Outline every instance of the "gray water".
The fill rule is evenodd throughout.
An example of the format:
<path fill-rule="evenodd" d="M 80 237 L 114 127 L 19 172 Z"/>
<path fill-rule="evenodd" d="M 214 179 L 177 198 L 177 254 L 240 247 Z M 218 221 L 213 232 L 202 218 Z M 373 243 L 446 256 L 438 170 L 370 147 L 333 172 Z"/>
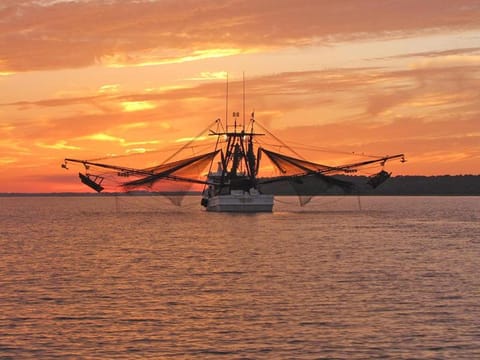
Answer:
<path fill-rule="evenodd" d="M 32 198 L 0 198 L 0 359 L 400 359 L 480 359 L 480 197 L 319 197 L 303 208 L 286 198 L 276 203 L 274 214 L 226 214 L 206 213 L 200 209 L 198 198 L 186 198 L 183 207 L 177 207 L 158 197 L 115 197 Z"/>

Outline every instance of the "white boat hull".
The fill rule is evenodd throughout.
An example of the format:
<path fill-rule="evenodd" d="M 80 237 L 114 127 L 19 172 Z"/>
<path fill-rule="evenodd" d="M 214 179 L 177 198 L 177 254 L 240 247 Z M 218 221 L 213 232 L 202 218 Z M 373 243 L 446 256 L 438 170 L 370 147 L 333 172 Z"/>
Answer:
<path fill-rule="evenodd" d="M 240 194 L 229 194 L 213 196 L 208 199 L 208 203 L 206 207 L 206 211 L 223 212 L 272 212 L 273 209 L 274 199 L 273 195 L 259 194 L 251 194 L 247 192 L 243 192 Z"/>

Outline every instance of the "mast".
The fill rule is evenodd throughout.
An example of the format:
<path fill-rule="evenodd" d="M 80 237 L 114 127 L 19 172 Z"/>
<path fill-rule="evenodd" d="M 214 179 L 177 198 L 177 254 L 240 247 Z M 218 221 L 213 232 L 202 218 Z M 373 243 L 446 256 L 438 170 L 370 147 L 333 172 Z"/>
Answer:
<path fill-rule="evenodd" d="M 228 131 L 228 72 L 226 75 L 226 97 L 225 101 L 226 103 L 225 110 L 226 108 L 225 117 L 225 123 L 227 133 Z"/>
<path fill-rule="evenodd" d="M 243 72 L 243 132 L 245 132 L 245 72 Z"/>

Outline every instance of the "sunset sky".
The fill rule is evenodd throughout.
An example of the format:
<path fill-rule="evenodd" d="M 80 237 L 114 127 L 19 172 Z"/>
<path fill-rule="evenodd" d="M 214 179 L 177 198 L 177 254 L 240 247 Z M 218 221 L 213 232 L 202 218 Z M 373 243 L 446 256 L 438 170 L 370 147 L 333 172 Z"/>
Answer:
<path fill-rule="evenodd" d="M 216 119 L 225 117 L 225 79 L 228 72 L 230 94 L 229 109 L 242 111 L 242 73 L 246 76 L 246 112 L 255 111 L 255 117 L 281 139 L 339 151 L 386 155 L 405 153 L 408 163 L 392 165 L 393 175 L 480 174 L 480 1 L 470 0 L 225 0 L 108 0 L 0 0 L 0 192 L 36 192 L 85 191 L 73 171 L 66 171 L 59 166 L 65 157 L 88 159 L 114 154 L 120 155 L 171 147 L 196 134 Z M 337 160 L 334 153 L 319 153 L 312 161 L 333 165 Z"/>

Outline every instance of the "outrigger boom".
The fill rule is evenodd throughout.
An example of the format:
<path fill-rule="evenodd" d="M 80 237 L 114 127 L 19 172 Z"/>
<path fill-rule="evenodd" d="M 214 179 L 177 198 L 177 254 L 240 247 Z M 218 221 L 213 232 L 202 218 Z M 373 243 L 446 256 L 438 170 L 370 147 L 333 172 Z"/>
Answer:
<path fill-rule="evenodd" d="M 359 189 L 359 185 L 337 175 L 354 173 L 365 167 L 375 165 L 381 166 L 381 171 L 368 176 L 365 185 L 374 190 L 392 175 L 383 169 L 387 162 L 393 160 L 405 161 L 404 154 L 376 157 L 363 161 L 337 166 L 325 165 L 302 159 L 296 152 L 271 134 L 267 129 L 260 125 L 265 133 L 254 132 L 254 121 L 253 114 L 247 132 L 244 126 L 238 132 L 236 121 L 232 131 L 222 125 L 221 120 L 216 120 L 217 130 L 209 129 L 209 135 L 217 138 L 213 151 L 179 160 L 166 162 L 152 167 L 142 168 L 127 167 L 91 160 L 85 160 L 66 158 L 61 166 L 67 169 L 69 164 L 74 163 L 82 165 L 86 173 L 79 173 L 80 181 L 99 193 L 106 188 L 107 178 L 117 177 L 119 186 L 127 191 L 145 188 L 153 192 L 154 185 L 170 182 L 203 186 L 201 204 L 209 211 L 260 212 L 272 212 L 275 195 L 294 195 L 308 197 L 325 194 L 334 188 L 345 193 L 354 193 Z M 294 156 L 269 150 L 256 138 L 271 135 L 280 142 L 282 148 L 288 149 Z M 277 176 L 259 176 L 265 158 L 281 175 Z M 209 168 L 206 178 L 197 177 L 208 166 Z M 219 165 L 214 172 L 212 166 L 216 160 Z"/>

